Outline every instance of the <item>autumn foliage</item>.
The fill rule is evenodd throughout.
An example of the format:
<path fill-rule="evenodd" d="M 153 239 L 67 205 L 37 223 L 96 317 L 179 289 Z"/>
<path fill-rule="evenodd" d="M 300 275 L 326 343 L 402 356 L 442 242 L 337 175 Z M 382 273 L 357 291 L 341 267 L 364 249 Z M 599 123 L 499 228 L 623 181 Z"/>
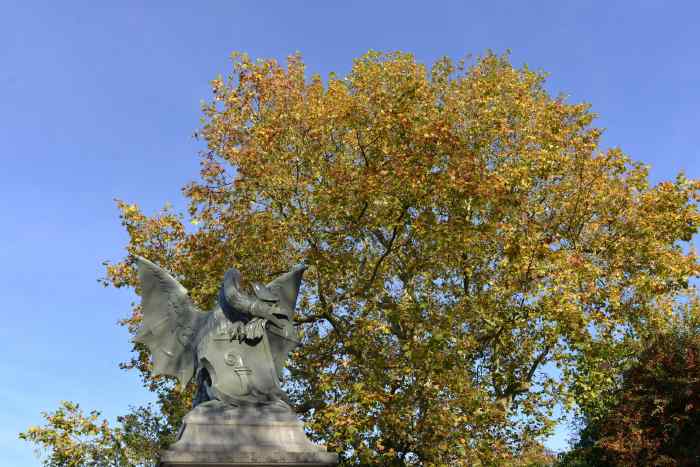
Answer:
<path fill-rule="evenodd" d="M 505 57 L 488 54 L 467 67 L 443 58 L 427 69 L 407 53 L 370 53 L 356 60 L 347 78 L 308 76 L 300 56 L 290 56 L 287 65 L 235 55 L 232 74 L 212 81 L 213 99 L 204 106 L 204 123 L 198 136 L 204 141 L 200 178 L 182 190 L 190 203 L 188 214 L 165 211 L 148 217 L 134 204 L 120 201 L 121 219 L 130 236 L 125 261 L 108 266 L 107 281 L 117 287 L 138 287 L 131 255 L 143 255 L 176 274 L 200 307 L 212 307 L 223 272 L 234 265 L 250 280 L 264 280 L 302 260 L 308 265 L 297 320 L 306 337 L 289 364 L 288 390 L 311 435 L 342 455 L 346 464 L 407 465 L 515 465 L 553 427 L 555 404 L 589 406 L 614 383 L 613 376 L 648 337 L 674 322 L 679 297 L 695 294 L 687 282 L 700 271 L 696 255 L 683 249 L 700 224 L 697 206 L 699 183 L 684 177 L 650 187 L 647 167 L 630 159 L 620 149 L 598 150 L 600 134 L 587 104 L 573 104 L 545 92 L 543 73 L 513 67 Z M 150 388 L 157 391 L 170 424 L 174 427 L 190 401 L 179 397 L 170 381 L 150 378 L 147 350 L 138 346 L 130 367 L 140 370 Z M 141 320 L 138 307 L 124 323 L 133 330 Z"/>
<path fill-rule="evenodd" d="M 619 388 L 615 391 L 612 404 L 602 413 L 590 415 L 577 447 L 567 457 L 567 461 L 563 465 L 588 465 L 615 466 L 619 465 L 692 466 L 700 464 L 700 444 L 697 437 L 700 432 L 700 328 L 697 321 L 692 325 L 656 336 L 629 369 L 625 371 Z"/>
<path fill-rule="evenodd" d="M 614 408 L 608 420 L 602 427 L 600 445 L 607 451 L 606 455 L 614 464 L 661 465 L 697 465 L 700 461 L 700 444 L 697 439 L 700 431 L 700 336 L 696 335 L 678 342 L 665 337 L 661 338 L 642 356 L 640 365 L 632 369 L 625 377 L 624 397 Z"/>

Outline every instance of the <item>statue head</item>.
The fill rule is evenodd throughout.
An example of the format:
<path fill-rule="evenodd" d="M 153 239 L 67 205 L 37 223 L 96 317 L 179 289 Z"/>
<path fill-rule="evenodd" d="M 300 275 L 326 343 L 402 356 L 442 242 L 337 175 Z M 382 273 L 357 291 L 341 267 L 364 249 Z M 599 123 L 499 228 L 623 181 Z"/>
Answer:
<path fill-rule="evenodd" d="M 232 305 L 234 296 L 245 296 L 246 300 L 263 302 L 276 307 L 280 314 L 284 314 L 291 321 L 294 312 L 303 274 L 306 269 L 306 265 L 297 265 L 287 272 L 277 277 L 267 284 L 252 283 L 255 297 L 248 297 L 241 291 L 240 282 L 240 272 L 235 268 L 231 268 L 225 273 L 220 290 L 219 303 L 222 309 L 227 316 L 241 319 L 241 312 Z"/>

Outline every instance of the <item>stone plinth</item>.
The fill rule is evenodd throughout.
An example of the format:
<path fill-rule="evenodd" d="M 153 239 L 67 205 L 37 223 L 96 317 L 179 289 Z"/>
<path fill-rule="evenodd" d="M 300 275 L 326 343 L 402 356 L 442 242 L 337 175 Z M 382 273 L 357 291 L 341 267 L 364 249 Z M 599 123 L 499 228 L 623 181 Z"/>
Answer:
<path fill-rule="evenodd" d="M 337 454 L 327 452 L 324 446 L 313 444 L 305 435 L 302 424 L 292 410 L 283 406 L 267 406 L 233 407 L 218 401 L 211 401 L 199 405 L 185 416 L 178 440 L 161 454 L 160 467 L 190 466 L 188 467 L 235 466 L 335 466 L 338 461 Z"/>

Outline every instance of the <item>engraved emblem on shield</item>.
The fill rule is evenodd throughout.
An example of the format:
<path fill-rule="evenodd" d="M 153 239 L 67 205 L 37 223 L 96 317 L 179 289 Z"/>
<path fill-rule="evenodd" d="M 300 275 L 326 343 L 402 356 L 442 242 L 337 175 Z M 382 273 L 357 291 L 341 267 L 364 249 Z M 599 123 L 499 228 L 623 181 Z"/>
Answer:
<path fill-rule="evenodd" d="M 201 360 L 209 372 L 212 382 L 212 388 L 221 396 L 233 403 L 239 402 L 251 393 L 253 386 L 250 378 L 252 371 L 245 363 L 246 356 L 250 351 L 245 345 L 235 341 L 210 339 L 205 346 Z"/>
<path fill-rule="evenodd" d="M 250 393 L 250 382 L 248 376 L 252 373 L 251 369 L 244 365 L 242 356 L 235 351 L 231 350 L 224 355 L 224 362 L 228 365 L 232 367 L 232 369 L 239 379 L 239 383 L 242 391 L 239 395 L 245 395 Z"/>

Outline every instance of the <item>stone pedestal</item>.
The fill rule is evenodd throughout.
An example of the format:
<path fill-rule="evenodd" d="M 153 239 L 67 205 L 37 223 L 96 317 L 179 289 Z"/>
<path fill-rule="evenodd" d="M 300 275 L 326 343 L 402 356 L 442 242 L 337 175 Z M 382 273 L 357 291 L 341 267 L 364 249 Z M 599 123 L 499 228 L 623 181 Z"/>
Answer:
<path fill-rule="evenodd" d="M 275 466 L 335 466 L 338 461 L 337 454 L 327 452 L 324 446 L 316 445 L 309 441 L 296 414 L 287 407 L 279 406 L 233 407 L 217 401 L 211 401 L 199 405 L 185 416 L 178 440 L 161 454 L 160 467 L 186 466 L 192 467 Z"/>

